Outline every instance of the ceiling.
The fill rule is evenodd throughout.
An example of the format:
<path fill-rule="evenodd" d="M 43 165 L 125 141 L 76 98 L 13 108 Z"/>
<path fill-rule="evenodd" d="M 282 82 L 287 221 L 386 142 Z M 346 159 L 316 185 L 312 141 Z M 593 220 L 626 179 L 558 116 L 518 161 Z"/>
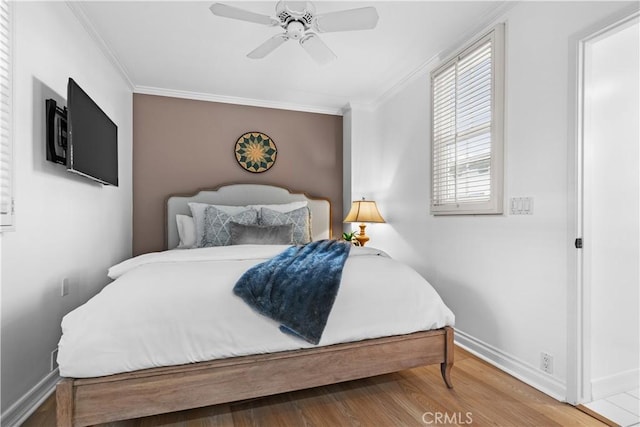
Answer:
<path fill-rule="evenodd" d="M 164 94 L 255 105 L 270 105 L 302 110 L 337 114 L 348 104 L 373 104 L 434 57 L 448 53 L 450 49 L 486 26 L 507 4 L 503 1 L 455 1 L 315 2 L 317 14 L 367 6 L 375 6 L 379 16 L 378 26 L 372 30 L 321 34 L 321 39 L 337 54 L 337 59 L 325 66 L 318 66 L 296 42 L 290 40 L 264 59 L 249 59 L 245 55 L 270 37 L 282 31 L 279 27 L 271 27 L 214 16 L 208 9 L 213 2 L 157 1 L 115 2 L 86 1 L 72 4 L 72 8 L 127 77 L 136 92 Z M 229 1 L 225 3 L 270 16 L 274 15 L 276 1 L 252 2 Z"/>

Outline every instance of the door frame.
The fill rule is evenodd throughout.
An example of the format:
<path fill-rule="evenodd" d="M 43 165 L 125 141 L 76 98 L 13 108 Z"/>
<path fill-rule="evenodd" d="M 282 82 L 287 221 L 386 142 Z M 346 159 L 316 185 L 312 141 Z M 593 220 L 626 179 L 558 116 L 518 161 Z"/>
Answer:
<path fill-rule="evenodd" d="M 569 41 L 570 54 L 569 65 L 568 166 L 568 219 L 569 243 L 568 247 L 567 328 L 567 361 L 566 402 L 576 405 L 589 402 L 591 398 L 591 327 L 590 323 L 591 313 L 591 292 L 589 279 L 585 276 L 585 251 L 574 246 L 574 239 L 582 239 L 584 232 L 584 115 L 585 53 L 587 44 L 627 24 L 640 16 L 639 6 L 634 4 L 572 36 Z"/>

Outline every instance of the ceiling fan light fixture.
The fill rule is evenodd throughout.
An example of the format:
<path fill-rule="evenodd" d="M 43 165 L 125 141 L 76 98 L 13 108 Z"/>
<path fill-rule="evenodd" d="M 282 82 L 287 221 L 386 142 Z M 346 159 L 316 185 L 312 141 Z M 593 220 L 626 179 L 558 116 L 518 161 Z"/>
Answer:
<path fill-rule="evenodd" d="M 286 35 L 290 38 L 296 40 L 300 39 L 304 34 L 306 30 L 304 25 L 301 22 L 297 21 L 291 21 L 287 26 L 286 31 Z"/>
<path fill-rule="evenodd" d="M 214 15 L 271 26 L 281 26 L 286 32 L 274 36 L 263 43 L 247 55 L 249 58 L 256 59 L 264 58 L 284 42 L 290 39 L 298 40 L 300 44 L 305 50 L 318 64 L 323 65 L 335 59 L 337 55 L 312 31 L 323 32 L 349 31 L 371 29 L 377 25 L 378 17 L 376 9 L 372 7 L 345 10 L 316 15 L 314 3 L 307 1 L 290 1 L 280 0 L 276 5 L 276 18 L 263 15 L 220 3 L 215 3 L 209 8 Z"/>

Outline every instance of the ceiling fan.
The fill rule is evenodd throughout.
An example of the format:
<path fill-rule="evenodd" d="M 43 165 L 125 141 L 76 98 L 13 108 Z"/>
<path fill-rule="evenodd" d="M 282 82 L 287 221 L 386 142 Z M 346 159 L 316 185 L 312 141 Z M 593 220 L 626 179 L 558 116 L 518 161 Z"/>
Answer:
<path fill-rule="evenodd" d="M 319 37 L 316 33 L 347 31 L 372 29 L 377 25 L 378 15 L 375 7 L 368 7 L 339 11 L 316 15 L 315 7 L 311 1 L 288 1 L 280 0 L 276 6 L 276 18 L 221 3 L 215 3 L 209 8 L 214 15 L 270 26 L 281 26 L 286 31 L 272 37 L 252 51 L 247 56 L 253 59 L 264 58 L 289 39 L 297 40 L 309 55 L 319 64 L 325 64 L 335 59 L 336 55 Z"/>

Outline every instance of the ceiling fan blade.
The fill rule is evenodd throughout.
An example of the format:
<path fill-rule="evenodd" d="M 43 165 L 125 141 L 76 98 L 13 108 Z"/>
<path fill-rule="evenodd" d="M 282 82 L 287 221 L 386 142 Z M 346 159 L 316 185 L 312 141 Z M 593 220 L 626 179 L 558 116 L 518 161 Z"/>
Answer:
<path fill-rule="evenodd" d="M 321 65 L 324 65 L 337 58 L 332 50 L 314 33 L 311 33 L 299 40 L 301 45 L 314 60 Z"/>
<path fill-rule="evenodd" d="M 331 32 L 344 31 L 363 30 L 375 28 L 378 21 L 378 15 L 375 7 L 366 7 L 327 13 L 316 16 L 314 22 L 314 28 L 319 32 Z"/>
<path fill-rule="evenodd" d="M 264 57 L 272 52 L 278 47 L 290 38 L 286 34 L 279 34 L 269 39 L 248 54 L 247 53 L 247 57 L 254 59 L 260 59 Z"/>
<path fill-rule="evenodd" d="M 246 21 L 269 26 L 279 25 L 279 23 L 276 19 L 268 16 L 256 13 L 221 3 L 215 3 L 210 6 L 211 12 L 215 15 L 223 17 Z"/>

